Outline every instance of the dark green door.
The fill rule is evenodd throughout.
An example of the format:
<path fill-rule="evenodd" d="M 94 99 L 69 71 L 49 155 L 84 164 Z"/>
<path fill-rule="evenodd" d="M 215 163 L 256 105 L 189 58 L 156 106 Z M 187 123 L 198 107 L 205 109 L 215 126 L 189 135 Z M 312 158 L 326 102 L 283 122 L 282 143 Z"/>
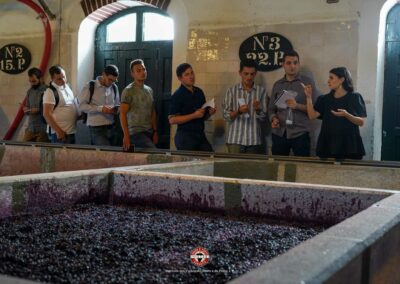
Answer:
<path fill-rule="evenodd" d="M 400 5 L 396 5 L 389 13 L 387 19 L 386 44 L 384 84 L 383 107 L 382 145 L 382 160 L 400 160 Z"/>
<path fill-rule="evenodd" d="M 148 7 L 134 7 L 114 15 L 99 25 L 96 32 L 95 69 L 95 74 L 100 74 L 106 64 L 116 64 L 120 70 L 120 76 L 117 84 L 121 93 L 125 86 L 132 82 L 130 71 L 130 62 L 134 59 L 141 58 L 145 63 L 148 76 L 145 83 L 152 88 L 154 92 L 155 106 L 157 114 L 157 120 L 159 139 L 158 147 L 168 149 L 170 137 L 170 128 L 168 120 L 168 115 L 171 91 L 172 45 L 172 40 L 145 40 L 145 27 L 144 22 L 145 14 L 159 14 L 163 16 L 166 14 L 157 9 Z M 129 34 L 122 34 L 121 40 L 110 40 L 110 30 L 108 26 L 125 17 L 133 15 L 131 28 L 135 31 Z M 128 27 L 125 24 L 124 28 Z"/>

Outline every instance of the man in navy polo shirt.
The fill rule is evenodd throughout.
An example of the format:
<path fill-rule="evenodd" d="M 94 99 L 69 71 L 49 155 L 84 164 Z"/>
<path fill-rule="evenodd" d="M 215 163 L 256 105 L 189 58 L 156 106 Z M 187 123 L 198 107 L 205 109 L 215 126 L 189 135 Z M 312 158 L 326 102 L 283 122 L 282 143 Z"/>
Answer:
<path fill-rule="evenodd" d="M 175 137 L 175 145 L 178 150 L 199 151 L 213 151 L 213 150 L 204 133 L 204 120 L 207 119 L 216 112 L 216 109 L 210 107 L 202 108 L 203 104 L 206 102 L 204 93 L 201 89 L 195 86 L 195 74 L 190 64 L 186 63 L 182 63 L 177 67 L 176 72 L 178 79 L 181 83 L 181 85 L 172 96 L 171 101 L 171 105 L 169 119 L 169 124 L 177 124 L 178 128 Z"/>

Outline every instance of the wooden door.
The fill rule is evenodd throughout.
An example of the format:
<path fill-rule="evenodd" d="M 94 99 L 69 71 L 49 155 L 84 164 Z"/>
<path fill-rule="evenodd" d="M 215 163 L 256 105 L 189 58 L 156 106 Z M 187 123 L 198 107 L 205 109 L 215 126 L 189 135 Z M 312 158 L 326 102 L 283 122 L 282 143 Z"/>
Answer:
<path fill-rule="evenodd" d="M 391 160 L 400 161 L 400 5 L 396 5 L 389 13 L 387 19 L 385 66 L 383 104 L 383 114 L 382 137 L 382 160 Z"/>
<path fill-rule="evenodd" d="M 151 12 L 163 14 L 160 10 L 148 7 L 134 7 L 112 16 L 98 26 L 96 34 L 95 69 L 94 74 L 100 74 L 106 64 L 114 64 L 118 66 L 120 73 L 117 84 L 121 94 L 124 87 L 132 82 L 130 71 L 130 62 L 135 59 L 139 58 L 144 61 L 147 71 L 147 79 L 145 83 L 153 89 L 154 93 L 155 107 L 157 114 L 157 120 L 159 139 L 157 147 L 162 148 L 169 149 L 170 133 L 170 128 L 168 120 L 169 105 L 171 93 L 172 67 L 172 40 L 152 41 L 143 41 L 143 14 L 146 12 Z M 107 25 L 119 18 L 132 13 L 136 13 L 136 26 L 132 27 L 136 32 L 136 37 L 135 41 L 125 42 L 115 42 L 111 43 L 107 42 Z"/>

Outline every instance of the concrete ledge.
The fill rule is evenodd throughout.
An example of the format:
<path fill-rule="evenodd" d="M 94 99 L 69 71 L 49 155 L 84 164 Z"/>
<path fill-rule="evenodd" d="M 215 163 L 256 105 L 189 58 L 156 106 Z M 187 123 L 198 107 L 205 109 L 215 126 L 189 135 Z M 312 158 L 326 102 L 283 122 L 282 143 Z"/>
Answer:
<path fill-rule="evenodd" d="M 384 206 L 400 202 L 400 194 L 396 194 L 381 201 L 379 206 L 375 205 L 357 214 L 287 252 L 256 269 L 229 283 L 336 283 L 399 283 L 400 277 L 398 270 L 400 262 L 400 208 L 386 207 Z"/>
<path fill-rule="evenodd" d="M 137 165 L 171 163 L 192 160 L 194 158 L 182 156 L 169 156 L 162 153 L 131 153 L 111 151 L 100 151 L 93 149 L 79 149 L 58 147 L 45 147 L 33 146 L 11 145 L 1 145 L 0 152 L 0 176 L 6 176 L 31 174 L 47 172 L 97 169 L 111 167 L 131 166 Z"/>

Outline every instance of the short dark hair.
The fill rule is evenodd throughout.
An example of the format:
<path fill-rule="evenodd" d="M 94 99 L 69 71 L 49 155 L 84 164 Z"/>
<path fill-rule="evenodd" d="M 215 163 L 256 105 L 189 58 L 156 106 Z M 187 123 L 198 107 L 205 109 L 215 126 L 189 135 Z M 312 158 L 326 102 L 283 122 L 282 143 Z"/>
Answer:
<path fill-rule="evenodd" d="M 117 66 L 115 65 L 109 64 L 111 65 L 107 65 L 104 69 L 104 73 L 107 75 L 111 75 L 117 77 L 119 76 L 119 71 Z"/>
<path fill-rule="evenodd" d="M 339 78 L 344 78 L 342 85 L 345 90 L 349 92 L 353 92 L 354 90 L 354 86 L 351 74 L 346 67 L 337 67 L 332 69 L 328 72 L 335 75 Z"/>
<path fill-rule="evenodd" d="M 28 75 L 29 77 L 33 76 L 37 76 L 35 77 L 39 79 L 42 77 L 42 72 L 39 68 L 33 67 L 34 68 L 30 68 L 28 71 Z"/>
<path fill-rule="evenodd" d="M 130 69 L 132 72 L 132 70 L 135 65 L 140 65 L 138 64 L 143 65 L 144 65 L 144 61 L 141 59 L 135 59 L 131 61 L 130 65 Z"/>
<path fill-rule="evenodd" d="M 289 51 L 285 51 L 284 54 L 283 58 L 283 62 L 285 62 L 286 57 L 297 57 L 297 58 L 300 63 L 300 58 L 298 53 L 294 50 L 287 50 Z"/>
<path fill-rule="evenodd" d="M 182 77 L 182 74 L 188 69 L 193 67 L 188 63 L 183 63 L 179 65 L 178 65 L 176 69 L 176 73 L 177 77 Z"/>
<path fill-rule="evenodd" d="M 256 62 L 253 60 L 247 59 L 240 61 L 240 71 L 242 71 L 244 67 L 255 68 L 256 72 L 258 67 L 258 66 Z"/>
<path fill-rule="evenodd" d="M 55 66 L 51 66 L 49 69 L 50 76 L 52 77 L 56 74 L 61 74 L 64 69 L 59 65 L 53 65 Z"/>

